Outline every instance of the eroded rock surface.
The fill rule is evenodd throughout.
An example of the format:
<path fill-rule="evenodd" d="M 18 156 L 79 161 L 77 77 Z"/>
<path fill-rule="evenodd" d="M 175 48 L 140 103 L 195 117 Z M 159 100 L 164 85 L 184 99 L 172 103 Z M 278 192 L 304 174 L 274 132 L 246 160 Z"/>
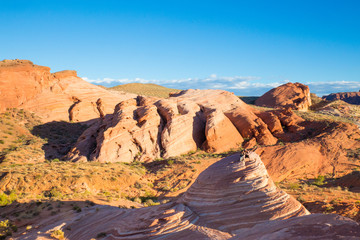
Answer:
<path fill-rule="evenodd" d="M 83 160 L 105 162 L 130 162 L 134 160 L 145 161 L 151 161 L 160 157 L 170 157 L 188 153 L 200 148 L 208 152 L 222 152 L 238 148 L 245 144 L 249 148 L 256 144 L 271 145 L 278 143 L 278 137 L 283 137 L 290 132 L 298 131 L 300 127 L 296 124 L 304 120 L 295 115 L 291 110 L 279 110 L 267 113 L 262 113 L 246 104 L 232 93 L 220 90 L 187 90 L 176 94 L 167 99 L 161 99 L 140 97 L 121 102 L 115 109 L 113 114 L 106 116 L 100 124 L 85 131 L 75 146 L 68 155 L 67 159 L 73 161 Z M 92 149 L 86 149 L 91 145 Z"/>
<path fill-rule="evenodd" d="M 353 104 L 360 105 L 360 91 L 358 92 L 349 92 L 333 93 L 323 97 L 323 99 L 330 101 L 339 100 L 341 100 L 350 104 Z"/>
<path fill-rule="evenodd" d="M 303 84 L 299 83 L 290 83 L 290 82 L 273 89 L 272 89 L 263 95 L 255 101 L 255 104 L 259 106 L 277 108 L 290 108 L 294 110 L 301 110 L 306 111 L 311 105 L 311 100 L 309 87 Z"/>
<path fill-rule="evenodd" d="M 0 91 L 2 99 L 0 103 L 0 111 L 4 111 L 7 108 L 21 108 L 35 112 L 40 116 L 44 122 L 48 122 L 61 120 L 78 122 L 82 122 L 97 118 L 113 112 L 115 105 L 121 101 L 137 96 L 133 94 L 111 92 L 89 83 L 78 77 L 76 71 L 72 71 L 68 70 L 54 73 L 50 73 L 50 68 L 36 65 L 27 60 L 5 60 L 0 63 Z M 96 103 L 101 98 L 101 112 Z"/>
<path fill-rule="evenodd" d="M 318 214 L 312 215 L 297 201 L 284 192 L 276 188 L 259 157 L 254 152 L 243 155 L 236 154 L 220 160 L 200 174 L 196 181 L 181 199 L 162 205 L 136 209 L 123 209 L 107 206 L 96 206 L 83 209 L 80 213 L 66 212 L 40 219 L 33 226 L 25 235 L 19 235 L 18 239 L 50 239 L 51 232 L 58 229 L 64 231 L 66 239 L 91 239 L 102 233 L 105 239 L 242 239 L 310 239 L 316 238 L 327 239 L 358 239 L 360 235 L 359 224 L 349 219 L 335 215 L 328 215 Z"/>
<path fill-rule="evenodd" d="M 278 134 L 277 136 L 287 141 L 282 144 L 271 146 L 261 146 L 256 151 L 261 157 L 274 181 L 282 181 L 286 179 L 296 179 L 315 178 L 319 175 L 329 175 L 333 177 L 339 177 L 347 173 L 351 172 L 354 167 L 354 159 L 351 158 L 351 152 L 360 149 L 360 132 L 358 127 L 354 124 L 335 122 L 308 122 L 304 121 L 298 125 L 299 130 L 295 132 L 288 132 L 284 134 Z"/>
<path fill-rule="evenodd" d="M 290 196 L 277 188 L 269 176 L 264 165 L 259 157 L 255 152 L 248 155 L 243 155 L 237 154 L 223 159 L 213 164 L 206 170 L 200 174 L 196 181 L 183 196 L 182 202 L 198 214 L 204 225 L 232 233 L 238 229 L 251 227 L 259 223 L 272 219 L 284 219 L 309 214 L 308 212 L 300 203 Z"/>

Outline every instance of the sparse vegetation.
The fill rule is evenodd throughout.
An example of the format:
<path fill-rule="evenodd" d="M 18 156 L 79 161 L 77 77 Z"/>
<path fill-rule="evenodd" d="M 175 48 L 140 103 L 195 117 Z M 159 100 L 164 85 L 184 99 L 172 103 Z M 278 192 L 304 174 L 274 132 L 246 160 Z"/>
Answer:
<path fill-rule="evenodd" d="M 7 219 L 8 220 L 1 221 L 0 224 L 0 240 L 5 240 L 7 237 L 12 236 L 13 232 L 17 232 L 17 226 L 12 223 Z"/>
<path fill-rule="evenodd" d="M 307 208 L 310 212 L 315 213 L 336 213 L 353 219 L 359 222 L 360 218 L 360 201 L 356 200 L 360 198 L 360 193 L 352 192 L 346 189 L 336 185 L 334 179 L 332 180 L 331 184 L 329 183 L 325 184 L 325 176 L 319 176 L 315 179 L 316 185 L 313 180 L 289 181 L 282 182 L 277 184 L 277 186 L 283 189 L 288 193 L 293 196 Z"/>
<path fill-rule="evenodd" d="M 17 195 L 13 190 L 12 192 L 9 193 L 11 194 L 1 193 L 0 194 L 0 207 L 8 205 L 12 203 L 17 200 L 18 196 Z"/>
<path fill-rule="evenodd" d="M 314 185 L 319 186 L 323 186 L 321 185 L 325 184 L 325 176 L 319 175 L 317 178 L 316 177 L 312 183 Z"/>
<path fill-rule="evenodd" d="M 51 232 L 51 237 L 56 238 L 54 239 L 58 239 L 60 240 L 65 239 L 64 232 L 62 230 L 58 229 L 59 230 L 55 230 Z"/>

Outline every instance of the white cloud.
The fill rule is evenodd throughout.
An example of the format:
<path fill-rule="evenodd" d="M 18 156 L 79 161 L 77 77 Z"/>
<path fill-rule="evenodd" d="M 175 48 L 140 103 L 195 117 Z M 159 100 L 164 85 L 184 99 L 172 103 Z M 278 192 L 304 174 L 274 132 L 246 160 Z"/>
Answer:
<path fill-rule="evenodd" d="M 114 79 L 110 78 L 96 79 L 90 79 L 86 77 L 82 77 L 82 79 L 88 82 L 95 84 L 101 84 L 115 86 L 115 85 L 131 83 L 160 83 L 160 81 L 156 80 L 148 80 L 140 78 L 130 79 L 125 78 L 123 79 Z"/>
<path fill-rule="evenodd" d="M 222 89 L 231 91 L 238 95 L 249 96 L 259 96 L 271 89 L 291 81 L 288 78 L 281 81 L 273 82 L 264 81 L 261 77 L 255 76 L 238 76 L 222 77 L 212 73 L 209 77 L 201 78 L 189 78 L 165 80 L 151 80 L 139 78 L 131 79 L 126 78 L 122 79 L 102 78 L 104 79 L 90 79 L 86 77 L 83 77 L 84 80 L 94 84 L 104 85 L 109 87 L 121 84 L 134 83 L 153 83 L 165 86 L 170 88 L 183 89 Z M 360 87 L 360 82 L 346 81 L 335 81 L 331 82 L 307 82 L 303 83 L 310 87 L 310 91 L 320 96 L 336 92 L 355 91 L 359 91 Z"/>
<path fill-rule="evenodd" d="M 216 74 L 212 74 L 211 73 L 210 78 L 217 78 L 217 75 Z"/>
<path fill-rule="evenodd" d="M 350 92 L 359 91 L 360 89 L 360 82 L 358 81 L 333 81 L 329 82 L 310 82 L 304 83 L 309 86 L 311 92 L 313 92 L 320 96 L 325 95 L 327 95 L 331 93 L 342 92 Z"/>

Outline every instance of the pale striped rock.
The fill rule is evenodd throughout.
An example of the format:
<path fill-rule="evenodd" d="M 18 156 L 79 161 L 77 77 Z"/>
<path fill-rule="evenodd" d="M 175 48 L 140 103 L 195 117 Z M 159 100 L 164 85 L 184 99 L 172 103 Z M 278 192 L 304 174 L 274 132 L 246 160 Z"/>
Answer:
<path fill-rule="evenodd" d="M 284 219 L 304 215 L 309 213 L 301 204 L 289 195 L 277 188 L 269 176 L 264 165 L 259 156 L 255 153 L 250 153 L 249 156 L 243 156 L 236 154 L 217 162 L 200 174 L 196 181 L 184 195 L 182 201 L 200 216 L 201 220 L 207 223 L 206 225 L 223 231 L 230 232 L 240 228 L 249 227 L 262 222 L 275 219 Z"/>

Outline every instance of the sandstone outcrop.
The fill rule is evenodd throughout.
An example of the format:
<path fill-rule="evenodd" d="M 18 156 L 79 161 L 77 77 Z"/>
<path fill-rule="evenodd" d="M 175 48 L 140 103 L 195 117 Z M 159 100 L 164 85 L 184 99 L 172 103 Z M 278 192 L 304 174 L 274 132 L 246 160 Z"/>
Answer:
<path fill-rule="evenodd" d="M 238 132 L 236 128 L 229 119 L 225 116 L 223 112 L 215 109 L 206 114 L 207 115 L 206 126 L 205 130 L 206 140 L 204 146 L 208 151 L 213 152 L 223 152 L 231 148 L 237 148 L 242 145 L 244 140 L 240 133 Z"/>
<path fill-rule="evenodd" d="M 215 163 L 199 175 L 196 181 L 188 190 L 184 195 L 181 201 L 191 209 L 197 213 L 204 225 L 209 226 L 213 228 L 232 233 L 241 228 L 248 228 L 267 220 L 282 219 L 310 214 L 301 204 L 284 192 L 278 189 L 268 175 L 266 169 L 259 156 L 253 152 L 247 155 L 236 154 Z"/>
<path fill-rule="evenodd" d="M 261 146 L 256 151 L 261 157 L 269 173 L 274 180 L 278 182 L 288 179 L 296 179 L 315 178 L 320 175 L 330 175 L 334 177 L 340 177 L 347 173 L 351 172 L 354 166 L 354 159 L 349 157 L 349 153 L 360 148 L 360 132 L 358 126 L 353 124 L 337 122 L 330 123 L 322 122 L 305 122 L 299 124 L 303 129 L 293 133 L 289 132 L 284 134 L 277 135 L 278 137 L 287 141 L 280 145 L 270 146 Z"/>
<path fill-rule="evenodd" d="M 259 106 L 275 108 L 290 108 L 294 110 L 299 110 L 306 111 L 312 105 L 311 100 L 309 87 L 303 84 L 299 83 L 290 83 L 290 82 L 275 88 L 274 88 L 267 92 L 255 101 L 255 104 Z"/>
<path fill-rule="evenodd" d="M 333 93 L 326 96 L 323 96 L 323 99 L 328 101 L 341 100 L 350 104 L 360 105 L 360 91 L 358 92 L 349 92 Z"/>
<path fill-rule="evenodd" d="M 17 107 L 31 99 L 41 93 L 44 88 L 50 87 L 51 83 L 51 79 L 50 68 L 41 66 L 34 65 L 31 61 L 25 60 L 5 60 L 0 63 L 0 92 L 1 94 L 0 111 L 4 111 L 7 108 L 12 108 Z"/>
<path fill-rule="evenodd" d="M 297 201 L 276 187 L 267 173 L 263 163 L 255 152 L 244 155 L 237 154 L 218 161 L 200 174 L 197 180 L 183 196 L 175 202 L 139 209 L 123 209 L 107 206 L 96 206 L 83 209 L 80 213 L 66 212 L 38 220 L 33 228 L 28 230 L 25 235 L 19 235 L 18 239 L 49 239 L 52 232 L 57 229 L 64 231 L 66 239 L 93 239 L 101 233 L 107 239 L 305 239 L 319 238 L 326 239 L 358 239 L 360 235 L 359 224 L 349 219 L 335 215 L 311 214 Z"/>
<path fill-rule="evenodd" d="M 36 65 L 27 60 L 5 60 L 0 63 L 0 91 L 2 98 L 0 105 L 0 111 L 4 111 L 7 108 L 21 108 L 35 112 L 41 117 L 44 122 L 63 120 L 67 121 L 82 122 L 101 117 L 101 115 L 112 113 L 115 106 L 119 102 L 127 99 L 136 97 L 136 94 L 127 94 L 119 92 L 111 92 L 87 82 L 78 77 L 76 71 L 72 71 L 68 70 L 54 73 L 50 73 L 50 68 Z M 102 112 L 100 112 L 96 103 L 101 98 L 102 106 Z"/>
<path fill-rule="evenodd" d="M 209 152 L 222 152 L 238 148 L 245 144 L 249 147 L 259 144 L 264 145 L 275 145 L 279 138 L 291 138 L 291 134 L 303 128 L 297 124 L 304 120 L 295 115 L 291 110 L 278 110 L 271 112 L 263 113 L 247 105 L 232 93 L 220 90 L 187 90 L 173 95 L 167 99 L 161 99 L 141 97 L 121 102 L 115 109 L 113 114 L 105 117 L 102 123 L 85 131 L 75 146 L 69 153 L 66 158 L 73 161 L 83 160 L 105 162 L 130 162 L 135 160 L 144 161 L 151 161 L 160 157 L 166 158 L 187 153 L 201 148 Z M 91 145 L 92 149 L 86 149 Z"/>

